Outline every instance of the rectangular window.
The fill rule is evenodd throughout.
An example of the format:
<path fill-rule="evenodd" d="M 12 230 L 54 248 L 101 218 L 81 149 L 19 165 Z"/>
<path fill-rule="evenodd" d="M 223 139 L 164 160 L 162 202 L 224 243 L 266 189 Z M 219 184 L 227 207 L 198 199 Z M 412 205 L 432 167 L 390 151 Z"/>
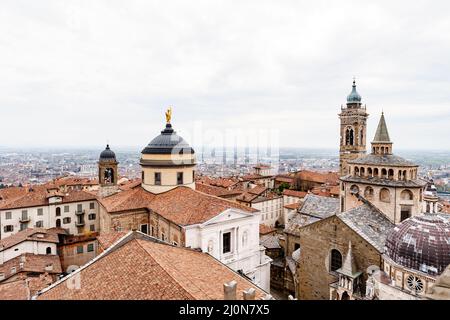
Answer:
<path fill-rule="evenodd" d="M 12 212 L 6 212 L 5 215 L 5 219 L 8 220 L 12 218 Z"/>
<path fill-rule="evenodd" d="M 22 220 L 27 220 L 28 218 L 28 211 L 26 210 L 22 210 Z"/>
<path fill-rule="evenodd" d="M 231 232 L 228 232 L 223 234 L 223 253 L 230 253 L 231 251 Z"/>
<path fill-rule="evenodd" d="M 21 223 L 20 226 L 20 231 L 22 231 L 28 228 L 28 223 Z"/>
<path fill-rule="evenodd" d="M 177 183 L 178 185 L 182 185 L 183 183 L 183 172 L 178 172 L 177 175 Z"/>
<path fill-rule="evenodd" d="M 161 172 L 156 172 L 154 173 L 155 185 L 161 185 Z"/>
<path fill-rule="evenodd" d="M 144 224 L 140 225 L 140 231 L 143 233 L 148 234 L 148 224 Z"/>
<path fill-rule="evenodd" d="M 91 232 L 95 232 L 95 225 L 90 225 L 90 230 Z"/>
<path fill-rule="evenodd" d="M 90 204 L 90 209 L 95 209 L 95 204 L 96 203 L 92 202 Z"/>
<path fill-rule="evenodd" d="M 43 214 L 43 208 L 38 208 L 37 210 L 37 214 L 38 216 L 42 216 Z"/>
<path fill-rule="evenodd" d="M 88 219 L 91 220 L 95 220 L 96 218 L 96 214 L 91 213 L 91 214 L 88 215 Z"/>
<path fill-rule="evenodd" d="M 152 225 L 150 229 L 151 231 L 151 236 L 154 236 L 155 232 L 154 233 L 154 228 Z"/>
<path fill-rule="evenodd" d="M 82 204 L 77 204 L 77 210 L 78 212 L 82 212 L 83 209 Z"/>
<path fill-rule="evenodd" d="M 71 218 L 69 217 L 67 217 L 63 219 L 63 223 L 65 224 L 69 224 L 71 222 Z"/>
<path fill-rule="evenodd" d="M 87 247 L 87 252 L 93 252 L 94 250 L 94 244 L 92 243 L 90 244 L 88 244 Z"/>
<path fill-rule="evenodd" d="M 43 226 L 43 222 L 41 219 L 40 221 L 36 221 L 36 227 L 38 228 L 42 228 Z"/>
<path fill-rule="evenodd" d="M 14 228 L 14 226 L 12 225 L 5 225 L 4 228 L 4 232 L 13 232 Z"/>
<path fill-rule="evenodd" d="M 64 212 L 69 212 L 70 208 L 68 205 L 66 206 L 64 206 Z"/>
<path fill-rule="evenodd" d="M 77 246 L 77 254 L 82 254 L 83 252 L 83 246 L 81 245 L 82 246 Z"/>

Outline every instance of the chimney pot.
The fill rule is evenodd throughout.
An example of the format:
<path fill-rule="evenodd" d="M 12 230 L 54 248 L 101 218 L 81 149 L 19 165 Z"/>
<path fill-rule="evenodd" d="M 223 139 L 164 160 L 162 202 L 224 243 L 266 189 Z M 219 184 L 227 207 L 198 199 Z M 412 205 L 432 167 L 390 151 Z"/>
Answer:
<path fill-rule="evenodd" d="M 224 300 L 237 300 L 236 292 L 237 288 L 237 283 L 234 279 L 233 281 L 224 284 Z"/>
<path fill-rule="evenodd" d="M 253 288 L 249 288 L 249 289 L 243 292 L 243 299 L 246 300 L 255 300 L 255 298 L 256 290 Z"/>

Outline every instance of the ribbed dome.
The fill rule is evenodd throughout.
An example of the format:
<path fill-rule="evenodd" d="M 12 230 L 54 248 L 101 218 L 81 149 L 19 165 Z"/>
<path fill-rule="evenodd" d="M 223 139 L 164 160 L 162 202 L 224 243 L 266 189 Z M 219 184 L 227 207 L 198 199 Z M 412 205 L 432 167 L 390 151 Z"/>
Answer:
<path fill-rule="evenodd" d="M 430 275 L 440 275 L 450 263 L 450 218 L 442 214 L 423 214 L 425 215 L 410 218 L 404 221 L 393 229 L 386 239 L 386 253 L 391 260 L 407 268 L 426 273 Z"/>
<path fill-rule="evenodd" d="M 116 156 L 114 152 L 110 149 L 109 145 L 108 143 L 104 151 L 101 152 L 99 161 L 116 161 Z"/>
<path fill-rule="evenodd" d="M 190 147 L 188 143 L 181 137 L 177 135 L 173 129 L 171 124 L 167 122 L 166 127 L 163 131 L 162 130 L 160 135 L 156 137 L 142 150 L 142 154 L 171 154 L 174 152 L 178 154 L 194 154 L 194 149 Z"/>
<path fill-rule="evenodd" d="M 362 98 L 356 90 L 356 83 L 357 82 L 353 81 L 352 89 L 351 93 L 347 96 L 347 103 L 360 103 Z"/>

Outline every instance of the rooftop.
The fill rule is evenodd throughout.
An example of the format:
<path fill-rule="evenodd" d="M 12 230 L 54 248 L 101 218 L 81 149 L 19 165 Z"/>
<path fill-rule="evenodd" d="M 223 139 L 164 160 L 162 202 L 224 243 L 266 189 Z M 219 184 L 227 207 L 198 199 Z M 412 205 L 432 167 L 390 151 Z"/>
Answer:
<path fill-rule="evenodd" d="M 0 251 L 7 249 L 25 241 L 32 241 L 54 243 L 59 243 L 59 239 L 58 234 L 54 229 L 34 228 L 27 228 L 27 229 L 20 231 L 5 238 L 0 241 Z"/>
<path fill-rule="evenodd" d="M 242 299 L 242 292 L 251 288 L 256 289 L 256 299 L 262 298 L 266 293 L 238 274 L 218 261 L 208 254 L 186 248 L 182 248 L 163 243 L 139 232 L 130 232 L 92 261 L 39 293 L 36 298 L 40 300 L 82 299 L 94 300 L 224 300 L 224 293 L 223 284 L 235 280 L 237 284 L 238 299 Z M 66 284 L 74 277 L 79 277 L 81 283 L 78 289 L 72 289 Z"/>
<path fill-rule="evenodd" d="M 394 228 L 394 224 L 389 221 L 381 212 L 371 205 L 366 203 L 362 205 L 342 213 L 338 213 L 337 217 L 374 247 L 381 253 L 383 253 L 386 239 L 389 232 Z"/>

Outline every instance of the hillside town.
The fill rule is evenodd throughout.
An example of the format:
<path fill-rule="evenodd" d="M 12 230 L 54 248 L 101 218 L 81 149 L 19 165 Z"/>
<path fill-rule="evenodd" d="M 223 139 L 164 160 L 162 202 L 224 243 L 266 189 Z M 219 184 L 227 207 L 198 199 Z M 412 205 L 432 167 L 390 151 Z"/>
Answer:
<path fill-rule="evenodd" d="M 49 170 L 48 165 L 37 166 L 38 156 L 27 158 L 29 164 L 14 171 L 15 155 L 2 162 L 2 167 L 14 168 L 2 179 L 11 182 L 0 188 L 0 299 L 13 300 L 108 299 L 185 300 L 386 300 L 394 299 L 421 300 L 450 299 L 450 203 L 438 193 L 437 183 L 415 163 L 396 155 L 388 128 L 389 112 L 379 114 L 378 128 L 367 130 L 368 110 L 353 81 L 351 91 L 340 110 L 339 154 L 334 166 L 320 170 L 290 167 L 275 172 L 271 162 L 246 163 L 230 175 L 212 174 L 204 163 L 199 165 L 197 151 L 175 131 L 171 109 L 167 109 L 165 125 L 136 158 L 120 163 L 111 143 L 98 150 L 96 157 L 84 155 L 82 170 L 66 175 L 73 168 L 64 166 L 48 175 L 36 175 L 34 181 L 19 181 L 26 170 Z M 229 168 L 237 168 L 238 156 L 236 161 Z"/>

